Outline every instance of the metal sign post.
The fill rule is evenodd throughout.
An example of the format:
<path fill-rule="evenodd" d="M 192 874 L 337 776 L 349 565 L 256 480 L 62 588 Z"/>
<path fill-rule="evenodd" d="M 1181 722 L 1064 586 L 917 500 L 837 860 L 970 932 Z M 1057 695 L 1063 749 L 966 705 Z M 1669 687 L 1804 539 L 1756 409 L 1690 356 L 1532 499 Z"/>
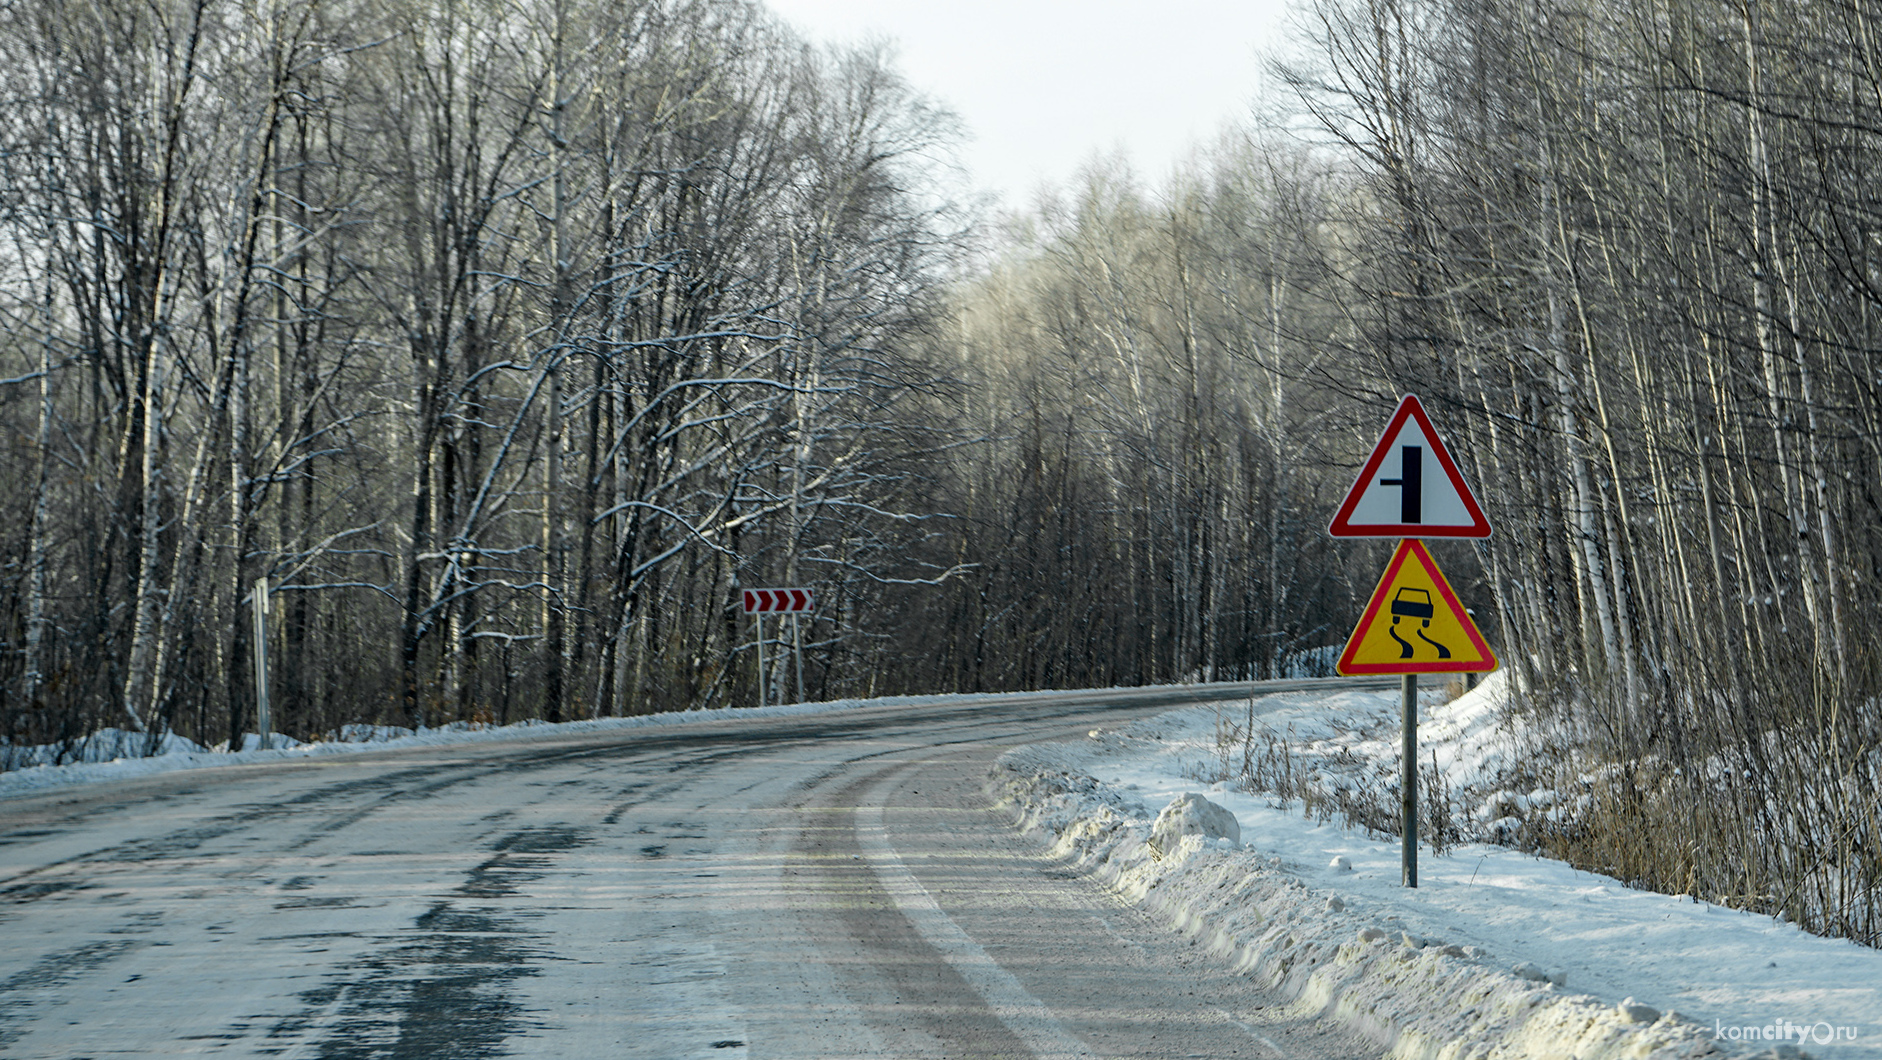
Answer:
<path fill-rule="evenodd" d="M 1331 537 L 1396 537 L 1402 539 L 1335 668 L 1343 675 L 1402 674 L 1402 746 L 1401 817 L 1403 886 L 1417 888 L 1417 675 L 1421 673 L 1479 673 L 1497 669 L 1496 657 L 1419 538 L 1484 538 L 1491 535 L 1490 524 L 1416 395 L 1405 395 L 1329 527 Z"/>
<path fill-rule="evenodd" d="M 762 707 L 767 705 L 767 673 L 765 663 L 764 643 L 762 623 L 763 613 L 754 613 L 757 660 L 757 689 L 758 701 L 757 706 Z"/>
<path fill-rule="evenodd" d="M 804 672 L 803 663 L 803 639 L 800 614 L 792 613 L 797 702 L 801 703 L 805 702 Z"/>
<path fill-rule="evenodd" d="M 1496 657 L 1421 541 L 1402 540 L 1335 668 L 1343 675 L 1402 674 L 1402 773 L 1401 788 L 1402 882 L 1405 887 L 1417 888 L 1417 675 L 1421 673 L 1473 673 L 1496 669 Z"/>
<path fill-rule="evenodd" d="M 796 670 L 796 687 L 798 702 L 804 701 L 804 680 L 800 616 L 814 608 L 814 591 L 807 588 L 763 588 L 742 590 L 743 613 L 753 615 L 757 630 L 757 647 L 759 674 L 759 706 L 765 706 L 768 700 L 767 673 L 765 669 L 762 619 L 765 614 L 789 614 L 793 621 L 793 651 Z"/>
<path fill-rule="evenodd" d="M 253 652 L 259 747 L 263 750 L 269 749 L 272 724 L 269 685 L 267 647 L 267 619 L 269 591 L 266 576 L 257 579 L 252 595 L 253 607 Z"/>
<path fill-rule="evenodd" d="M 1401 808 L 1402 840 L 1402 885 L 1411 888 L 1417 888 L 1417 674 L 1403 674 L 1402 691 L 1402 804 Z"/>

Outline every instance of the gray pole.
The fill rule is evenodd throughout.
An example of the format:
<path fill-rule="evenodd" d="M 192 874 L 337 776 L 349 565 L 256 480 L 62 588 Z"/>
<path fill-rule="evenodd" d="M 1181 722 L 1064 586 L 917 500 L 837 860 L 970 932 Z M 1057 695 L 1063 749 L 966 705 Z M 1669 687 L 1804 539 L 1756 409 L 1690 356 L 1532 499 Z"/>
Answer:
<path fill-rule="evenodd" d="M 803 663 L 802 654 L 802 633 L 800 616 L 793 612 L 793 630 L 797 701 L 802 704 L 805 700 Z"/>
<path fill-rule="evenodd" d="M 766 674 L 762 622 L 763 612 L 754 612 L 754 617 L 756 636 L 758 684 L 757 694 L 759 707 L 767 706 Z"/>
<path fill-rule="evenodd" d="M 267 648 L 267 614 L 269 590 L 266 577 L 257 578 L 253 593 L 253 658 L 255 666 L 255 681 L 259 745 L 262 750 L 269 750 L 271 729 Z"/>
<path fill-rule="evenodd" d="M 1404 674 L 1402 684 L 1402 882 L 1408 888 L 1417 888 L 1417 674 Z"/>

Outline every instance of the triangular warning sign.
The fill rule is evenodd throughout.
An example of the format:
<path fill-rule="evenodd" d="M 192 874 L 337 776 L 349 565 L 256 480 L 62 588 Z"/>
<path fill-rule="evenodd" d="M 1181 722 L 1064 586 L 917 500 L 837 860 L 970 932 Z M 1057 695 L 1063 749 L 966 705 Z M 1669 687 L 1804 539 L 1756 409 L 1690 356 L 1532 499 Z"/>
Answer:
<path fill-rule="evenodd" d="M 1491 536 L 1491 526 L 1416 396 L 1404 396 L 1328 529 L 1332 537 L 1426 537 L 1479 538 Z"/>
<path fill-rule="evenodd" d="M 1497 669 L 1497 660 L 1421 541 L 1402 540 L 1336 666 L 1337 672 L 1347 676 L 1397 674 L 1487 672 Z"/>

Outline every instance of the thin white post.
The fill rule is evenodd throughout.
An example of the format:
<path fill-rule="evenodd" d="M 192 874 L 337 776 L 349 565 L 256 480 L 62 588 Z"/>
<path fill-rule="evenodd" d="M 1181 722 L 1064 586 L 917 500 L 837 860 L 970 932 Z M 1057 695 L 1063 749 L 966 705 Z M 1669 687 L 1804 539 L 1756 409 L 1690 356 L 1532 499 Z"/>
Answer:
<path fill-rule="evenodd" d="M 757 659 L 757 686 L 758 706 L 763 708 L 767 703 L 766 675 L 763 630 L 763 612 L 753 612 L 755 626 Z"/>
<path fill-rule="evenodd" d="M 252 596 L 253 602 L 253 652 L 259 746 L 263 750 L 269 749 L 272 723 L 269 690 L 267 643 L 268 582 L 265 576 L 257 579 Z"/>
<path fill-rule="evenodd" d="M 1417 674 L 1404 674 L 1402 687 L 1402 884 L 1410 888 L 1417 888 Z"/>
<path fill-rule="evenodd" d="M 797 702 L 801 703 L 805 702 L 804 677 L 802 649 L 803 645 L 800 615 L 794 612 L 792 616 L 795 662 Z"/>

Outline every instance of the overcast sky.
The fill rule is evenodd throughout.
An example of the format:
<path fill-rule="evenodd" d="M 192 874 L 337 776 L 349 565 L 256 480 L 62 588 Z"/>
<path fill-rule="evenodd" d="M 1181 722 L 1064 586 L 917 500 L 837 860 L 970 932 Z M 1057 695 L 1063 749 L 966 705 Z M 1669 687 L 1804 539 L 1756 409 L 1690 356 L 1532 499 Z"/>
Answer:
<path fill-rule="evenodd" d="M 1008 207 L 1024 207 L 1041 181 L 1065 183 L 1096 153 L 1124 149 L 1142 178 L 1159 182 L 1194 142 L 1211 140 L 1222 127 L 1247 115 L 1257 87 L 1260 49 L 1279 43 L 1287 0 L 1168 0 L 1159 4 L 1101 0 L 768 0 L 768 5 L 815 41 L 854 42 L 872 34 L 898 42 L 901 69 L 917 87 L 949 105 L 964 119 L 971 137 L 962 150 L 977 185 L 999 192 Z"/>

